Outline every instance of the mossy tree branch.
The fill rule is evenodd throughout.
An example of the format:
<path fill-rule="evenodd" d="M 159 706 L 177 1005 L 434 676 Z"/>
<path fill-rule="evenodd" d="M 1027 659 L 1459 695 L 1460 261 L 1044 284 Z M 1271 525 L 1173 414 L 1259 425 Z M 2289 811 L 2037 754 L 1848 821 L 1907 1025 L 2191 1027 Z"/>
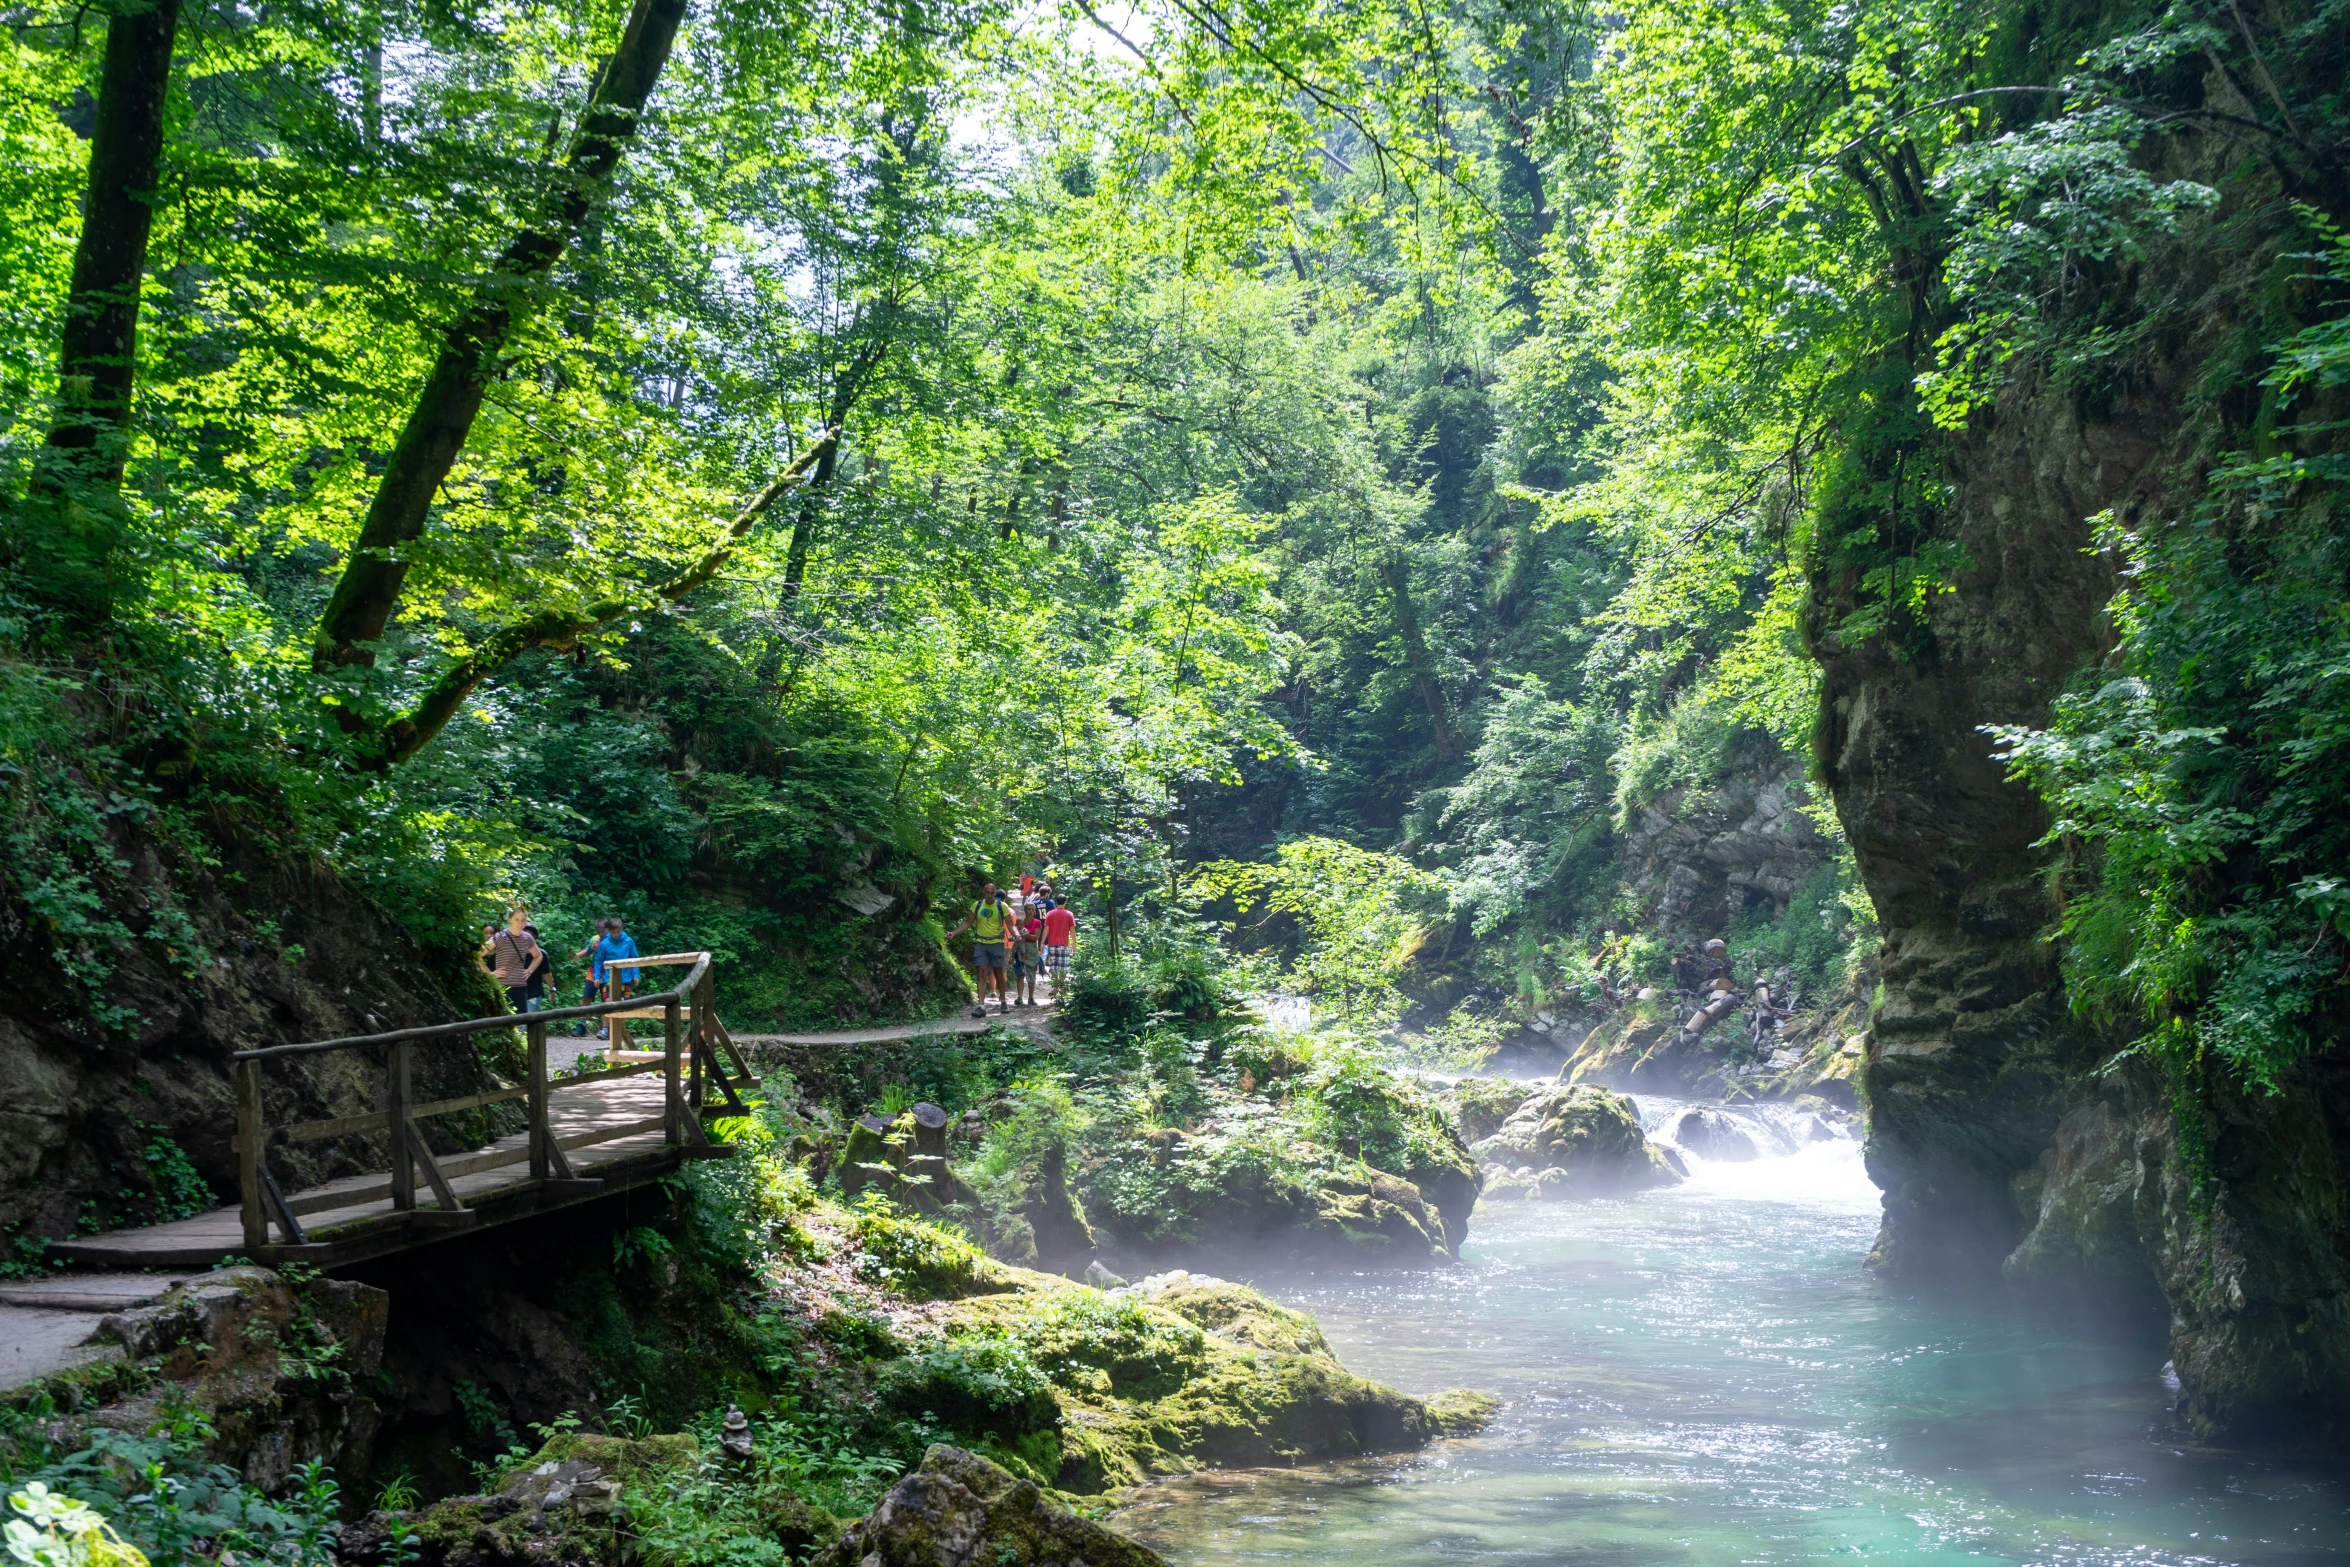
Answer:
<path fill-rule="evenodd" d="M 542 647 L 571 648 L 586 634 L 629 616 L 651 611 L 708 583 L 725 565 L 752 527 L 785 495 L 800 486 L 820 463 L 828 463 L 841 433 L 836 425 L 828 430 L 737 513 L 715 543 L 684 570 L 636 595 L 603 599 L 580 608 L 543 610 L 491 633 L 445 671 L 410 712 L 385 726 L 371 763 L 387 769 L 415 755 L 439 733 L 483 680 L 526 650 Z"/>

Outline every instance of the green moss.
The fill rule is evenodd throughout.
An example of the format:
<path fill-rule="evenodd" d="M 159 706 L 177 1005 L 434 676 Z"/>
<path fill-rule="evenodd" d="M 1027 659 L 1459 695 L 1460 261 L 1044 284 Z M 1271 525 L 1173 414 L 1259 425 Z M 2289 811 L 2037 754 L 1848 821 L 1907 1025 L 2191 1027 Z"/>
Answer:
<path fill-rule="evenodd" d="M 700 1459 L 701 1448 L 695 1438 L 685 1433 L 658 1435 L 631 1440 L 587 1432 L 562 1432 L 547 1441 L 525 1466 L 532 1469 L 543 1463 L 576 1461 L 593 1465 L 628 1486 L 690 1471 Z"/>
<path fill-rule="evenodd" d="M 1049 1296 L 1041 1306 L 1031 1304 L 1011 1329 L 1057 1385 L 1077 1394 L 1105 1392 L 1121 1399 L 1148 1400 L 1172 1393 L 1200 1374 L 1209 1360 L 1209 1346 L 1200 1328 L 1177 1313 L 1129 1297 L 1111 1298 L 1089 1288 Z"/>
<path fill-rule="evenodd" d="M 1332 1355 L 1330 1346 L 1311 1316 L 1280 1306 L 1252 1289 L 1222 1281 L 1204 1281 L 1172 1287 L 1155 1295 L 1153 1303 L 1237 1345 L 1283 1353 Z"/>
<path fill-rule="evenodd" d="M 1472 1143 L 1493 1135 L 1513 1111 L 1529 1097 L 1529 1088 L 1514 1082 L 1470 1076 L 1457 1079 L 1445 1096 L 1451 1108 L 1456 1129 L 1463 1140 Z"/>
<path fill-rule="evenodd" d="M 1449 1437 L 1471 1434 L 1485 1428 L 1499 1408 L 1499 1400 L 1494 1395 L 1465 1388 L 1443 1390 L 1426 1400 L 1425 1407 L 1432 1435 Z"/>
<path fill-rule="evenodd" d="M 911 1352 L 885 1367 L 876 1382 L 880 1404 L 902 1416 L 935 1422 L 995 1445 L 1015 1448 L 1023 1437 L 1053 1429 L 1061 1416 L 1051 1380 L 1019 1339 L 981 1332 L 917 1343 Z"/>
<path fill-rule="evenodd" d="M 1336 1362 L 1313 1321 L 1239 1285 L 1203 1279 L 1150 1297 L 1108 1296 L 1080 1287 L 1035 1290 L 959 1304 L 950 1323 L 960 1342 L 1018 1344 L 1049 1379 L 1058 1405 L 1059 1489 L 1091 1495 L 1139 1483 L 1147 1477 L 1211 1466 L 1297 1462 L 1419 1447 L 1437 1430 L 1420 1400 L 1352 1375 Z"/>
<path fill-rule="evenodd" d="M 859 1211 L 854 1224 L 862 1250 L 855 1266 L 860 1277 L 913 1299 L 954 1299 L 1004 1288 L 998 1268 L 973 1245 L 945 1227 L 893 1215 L 877 1207 Z"/>

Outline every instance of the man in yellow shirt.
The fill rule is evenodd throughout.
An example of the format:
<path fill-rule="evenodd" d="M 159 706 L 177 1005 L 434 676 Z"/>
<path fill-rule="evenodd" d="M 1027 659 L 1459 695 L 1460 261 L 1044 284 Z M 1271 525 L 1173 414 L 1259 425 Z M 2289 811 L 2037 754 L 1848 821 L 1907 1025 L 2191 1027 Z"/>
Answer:
<path fill-rule="evenodd" d="M 984 884 L 980 899 L 966 919 L 947 933 L 949 942 L 968 929 L 973 935 L 973 961 L 980 987 L 972 1016 L 984 1016 L 988 994 L 994 993 L 1001 1013 L 1009 1013 L 1011 1006 L 1006 986 L 1007 960 L 1014 920 L 1011 908 L 992 880 Z"/>

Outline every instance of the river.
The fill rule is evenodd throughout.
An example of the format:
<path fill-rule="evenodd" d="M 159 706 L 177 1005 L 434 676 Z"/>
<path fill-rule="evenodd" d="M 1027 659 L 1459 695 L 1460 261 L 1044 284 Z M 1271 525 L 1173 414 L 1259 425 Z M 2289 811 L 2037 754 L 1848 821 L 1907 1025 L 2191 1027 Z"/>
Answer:
<path fill-rule="evenodd" d="M 1432 1274 L 1266 1274 L 1251 1283 L 1317 1316 L 1348 1367 L 1415 1393 L 1467 1384 L 1505 1400 L 1490 1431 L 1404 1458 L 1195 1477 L 1152 1488 L 1118 1522 L 1183 1567 L 1261 1562 L 1391 1567 L 1464 1562 L 1720 1566 L 1874 1559 L 1921 1563 L 2340 1564 L 2350 1561 L 2350 1490 L 2339 1471 L 2209 1449 L 2169 1428 L 2161 1341 L 2088 1337 L 1985 1308 L 1906 1297 L 1876 1285 L 1860 1269 L 1879 1210 L 1855 1142 L 1845 1138 L 1745 1162 L 1696 1162 L 1686 1184 L 1621 1200 L 1484 1206 L 1458 1268 Z M 1643 1120 L 1662 1128 L 1681 1107 L 1642 1097 Z"/>

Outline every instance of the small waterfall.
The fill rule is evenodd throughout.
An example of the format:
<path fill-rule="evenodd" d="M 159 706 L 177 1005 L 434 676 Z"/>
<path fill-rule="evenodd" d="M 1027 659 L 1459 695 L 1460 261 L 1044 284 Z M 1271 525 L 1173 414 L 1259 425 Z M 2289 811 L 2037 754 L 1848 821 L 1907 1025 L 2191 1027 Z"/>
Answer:
<path fill-rule="evenodd" d="M 1723 1103 L 1640 1094 L 1632 1097 L 1643 1128 L 1653 1142 L 1677 1151 L 1691 1175 L 1677 1190 L 1692 1195 L 1795 1203 L 1849 1211 L 1875 1210 L 1880 1197 L 1865 1173 L 1857 1130 L 1807 1107 L 1771 1102 Z"/>

